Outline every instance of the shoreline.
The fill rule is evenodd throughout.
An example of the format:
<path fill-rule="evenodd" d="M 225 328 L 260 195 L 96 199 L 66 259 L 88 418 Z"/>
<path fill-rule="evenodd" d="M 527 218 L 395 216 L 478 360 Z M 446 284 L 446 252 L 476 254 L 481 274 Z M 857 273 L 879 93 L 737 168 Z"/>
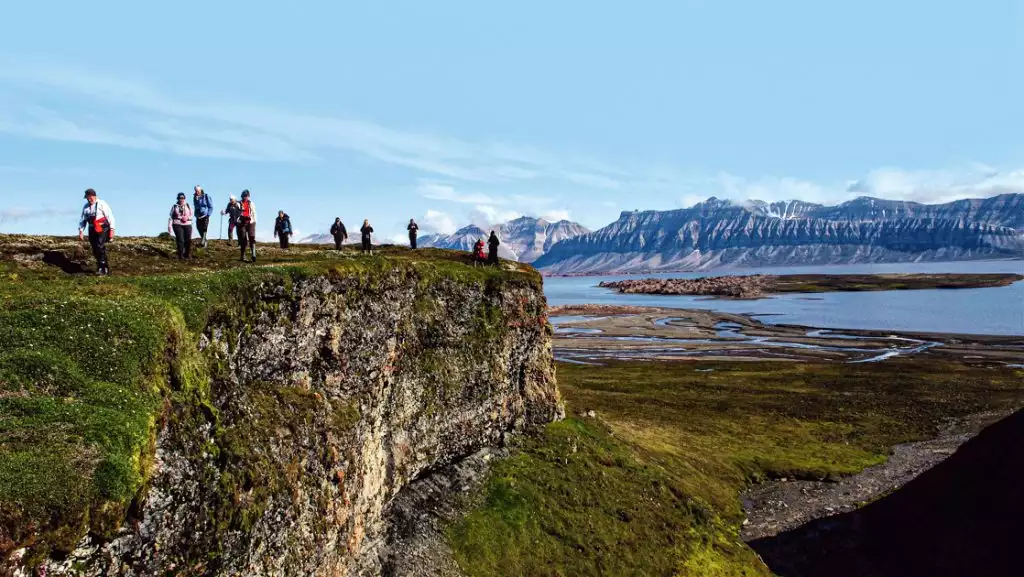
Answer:
<path fill-rule="evenodd" d="M 771 269 L 803 268 L 809 265 L 767 265 L 762 267 L 728 267 L 705 269 L 652 269 L 641 271 L 599 271 L 580 273 L 551 273 L 538 270 L 543 278 L 570 278 L 620 276 L 635 276 L 661 274 L 705 274 L 722 276 L 722 273 L 733 271 L 750 271 Z M 831 267 L 865 266 L 908 265 L 926 264 L 916 261 L 895 261 L 891 262 L 869 263 L 851 263 L 816 265 L 810 265 L 816 268 L 827 269 Z M 927 261 L 928 264 L 979 263 L 995 263 L 1018 262 L 1024 264 L 1024 259 L 1016 258 L 997 259 L 960 260 L 940 261 Z"/>

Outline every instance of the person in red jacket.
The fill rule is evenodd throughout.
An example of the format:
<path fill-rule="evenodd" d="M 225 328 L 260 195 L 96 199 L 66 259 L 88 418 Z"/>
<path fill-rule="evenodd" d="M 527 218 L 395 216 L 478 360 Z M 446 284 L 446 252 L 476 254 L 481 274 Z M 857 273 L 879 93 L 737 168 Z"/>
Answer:
<path fill-rule="evenodd" d="M 473 256 L 473 262 L 474 266 L 485 263 L 487 259 L 487 256 L 485 252 L 485 244 L 483 239 L 479 239 L 476 243 L 474 247 Z"/>
<path fill-rule="evenodd" d="M 241 252 L 240 261 L 245 262 L 247 248 L 250 249 L 252 263 L 256 263 L 256 232 L 257 214 L 255 205 L 251 200 L 251 194 L 247 188 L 242 193 L 237 227 Z"/>

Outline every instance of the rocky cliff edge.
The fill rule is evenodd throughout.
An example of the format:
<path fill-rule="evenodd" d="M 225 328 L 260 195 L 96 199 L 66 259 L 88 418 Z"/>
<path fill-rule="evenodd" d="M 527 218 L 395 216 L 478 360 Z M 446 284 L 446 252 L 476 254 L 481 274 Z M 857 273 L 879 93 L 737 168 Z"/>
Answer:
<path fill-rule="evenodd" d="M 209 265 L 234 253 L 201 252 L 196 264 L 177 267 L 162 262 L 169 248 L 154 239 L 128 239 L 112 246 L 112 264 L 164 272 L 94 279 L 59 272 L 84 256 L 72 240 L 0 237 L 0 456 L 0 575 L 99 575 L 358 575 L 379 573 L 387 555 L 390 506 L 412 482 L 487 448 L 505 444 L 514 433 L 562 417 L 540 276 L 527 266 L 508 264 L 502 270 L 472 269 L 444 251 L 394 251 L 372 258 L 316 250 L 262 254 L 270 266 L 248 268 Z"/>

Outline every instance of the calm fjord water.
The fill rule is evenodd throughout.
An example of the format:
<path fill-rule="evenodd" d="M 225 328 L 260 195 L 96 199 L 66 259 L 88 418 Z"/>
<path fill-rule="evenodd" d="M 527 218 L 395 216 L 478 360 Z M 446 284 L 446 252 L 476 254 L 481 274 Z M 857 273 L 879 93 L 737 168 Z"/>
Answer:
<path fill-rule="evenodd" d="M 722 312 L 760 315 L 759 320 L 768 323 L 796 324 L 828 328 L 835 328 L 1001 335 L 1024 335 L 1024 281 L 1005 287 L 979 289 L 891 291 L 783 295 L 754 301 L 718 300 L 692 296 L 626 295 L 597 287 L 601 281 L 631 278 L 695 278 L 707 276 L 755 274 L 858 274 L 917 273 L 1024 273 L 1024 260 L 1008 261 L 928 263 L 741 269 L 694 273 L 672 273 L 624 276 L 545 278 L 545 291 L 550 305 L 585 304 L 611 304 L 703 309 Z"/>

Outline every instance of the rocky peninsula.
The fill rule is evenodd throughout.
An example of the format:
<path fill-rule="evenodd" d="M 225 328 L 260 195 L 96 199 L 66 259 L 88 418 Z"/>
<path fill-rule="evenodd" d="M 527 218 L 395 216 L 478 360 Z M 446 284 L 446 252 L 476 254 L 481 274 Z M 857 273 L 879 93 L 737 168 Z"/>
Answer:
<path fill-rule="evenodd" d="M 806 275 L 754 275 L 705 277 L 693 279 L 659 279 L 655 278 L 600 282 L 599 287 L 613 289 L 624 294 L 691 295 L 746 299 L 755 299 L 774 294 L 801 293 L 823 293 L 828 292 L 982 288 L 1006 286 L 1024 279 L 1024 275 L 1014 274 L 907 274 L 843 275 L 810 274 Z"/>

